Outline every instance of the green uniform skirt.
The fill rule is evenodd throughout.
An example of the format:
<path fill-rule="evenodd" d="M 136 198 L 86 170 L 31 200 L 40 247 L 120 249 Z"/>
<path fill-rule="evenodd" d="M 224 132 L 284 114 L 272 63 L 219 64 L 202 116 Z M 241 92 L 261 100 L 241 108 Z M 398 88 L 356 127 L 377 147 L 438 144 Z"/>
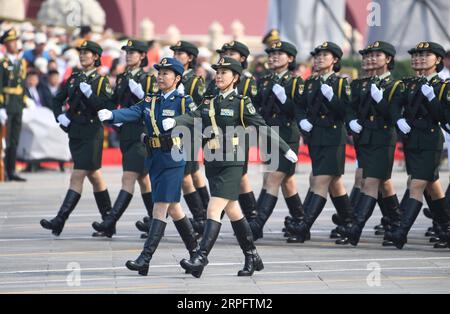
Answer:
<path fill-rule="evenodd" d="M 359 166 L 363 169 L 363 178 L 374 178 L 382 180 L 387 180 L 391 178 L 394 160 L 395 148 L 394 146 L 384 146 L 364 145 L 360 145 L 358 149 L 360 157 L 361 163 Z"/>
<path fill-rule="evenodd" d="M 102 157 L 103 147 L 103 137 L 99 138 L 87 139 L 69 138 L 69 146 L 72 157 L 74 164 L 74 169 L 77 170 L 95 171 L 101 168 Z"/>
<path fill-rule="evenodd" d="M 345 145 L 333 146 L 315 146 L 309 145 L 309 151 L 312 162 L 312 168 L 313 176 L 327 175 L 328 176 L 340 176 L 344 174 L 345 168 Z"/>
<path fill-rule="evenodd" d="M 216 167 L 206 166 L 205 169 L 207 179 L 208 179 L 211 196 L 225 199 L 234 201 L 238 200 L 238 198 L 240 191 L 240 185 L 241 179 L 243 172 L 243 166 L 232 166 Z"/>
<path fill-rule="evenodd" d="M 120 141 L 120 147 L 122 155 L 122 165 L 123 171 L 136 173 L 143 174 L 147 174 L 148 170 L 145 166 L 145 158 L 147 157 L 147 153 L 145 148 L 143 144 L 139 142 L 133 141 Z"/>
<path fill-rule="evenodd" d="M 426 181 L 433 182 L 439 179 L 439 169 L 442 150 L 427 150 L 409 149 L 405 149 L 405 155 L 407 166 L 411 179 L 422 180 Z"/>

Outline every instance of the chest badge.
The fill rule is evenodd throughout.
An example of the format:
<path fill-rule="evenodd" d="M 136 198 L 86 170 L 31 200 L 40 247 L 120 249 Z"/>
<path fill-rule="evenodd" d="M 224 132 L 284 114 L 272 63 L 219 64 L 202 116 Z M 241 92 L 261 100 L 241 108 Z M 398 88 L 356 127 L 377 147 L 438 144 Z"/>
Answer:
<path fill-rule="evenodd" d="M 220 115 L 222 116 L 233 117 L 234 115 L 234 110 L 232 109 L 221 109 L 221 111 Z"/>

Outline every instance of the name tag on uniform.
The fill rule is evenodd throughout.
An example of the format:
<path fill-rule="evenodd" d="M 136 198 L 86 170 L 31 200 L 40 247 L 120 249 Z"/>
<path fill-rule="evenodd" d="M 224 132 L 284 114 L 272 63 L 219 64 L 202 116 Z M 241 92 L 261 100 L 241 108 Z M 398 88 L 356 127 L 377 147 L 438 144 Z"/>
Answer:
<path fill-rule="evenodd" d="M 230 109 L 221 109 L 221 111 L 220 115 L 223 116 L 233 117 L 234 115 L 234 110 Z"/>
<path fill-rule="evenodd" d="M 171 117 L 175 116 L 175 110 L 164 109 L 162 115 L 164 117 Z"/>

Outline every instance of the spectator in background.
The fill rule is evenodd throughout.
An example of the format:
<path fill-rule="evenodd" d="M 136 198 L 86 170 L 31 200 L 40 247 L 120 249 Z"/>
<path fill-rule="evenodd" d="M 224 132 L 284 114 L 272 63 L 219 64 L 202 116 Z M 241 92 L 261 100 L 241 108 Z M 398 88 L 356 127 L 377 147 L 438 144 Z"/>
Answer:
<path fill-rule="evenodd" d="M 312 69 L 305 63 L 301 63 L 298 63 L 294 71 L 293 70 L 293 75 L 296 76 L 300 77 L 304 80 L 308 79 L 311 75 L 312 73 Z"/>
<path fill-rule="evenodd" d="M 32 108 L 35 107 L 46 107 L 52 110 L 52 96 L 49 89 L 46 85 L 40 83 L 40 78 L 39 73 L 36 69 L 32 69 L 28 71 L 26 82 L 26 96 L 28 97 L 28 101 L 34 102 L 34 105 L 28 106 Z"/>
<path fill-rule="evenodd" d="M 450 50 L 447 50 L 445 57 L 443 61 L 444 65 L 444 69 L 440 72 L 439 73 L 439 77 L 444 80 L 449 79 L 450 77 Z"/>
<path fill-rule="evenodd" d="M 48 61 L 51 59 L 49 53 L 45 49 L 47 41 L 47 36 L 43 33 L 37 33 L 35 36 L 35 48 L 30 50 L 26 50 L 24 53 L 23 58 L 27 61 L 29 65 L 33 65 L 37 58 L 41 57 L 46 59 Z"/>
<path fill-rule="evenodd" d="M 60 81 L 61 83 L 59 71 L 55 70 L 49 70 L 47 77 L 47 87 L 49 90 L 53 98 L 56 94 L 60 86 Z"/>

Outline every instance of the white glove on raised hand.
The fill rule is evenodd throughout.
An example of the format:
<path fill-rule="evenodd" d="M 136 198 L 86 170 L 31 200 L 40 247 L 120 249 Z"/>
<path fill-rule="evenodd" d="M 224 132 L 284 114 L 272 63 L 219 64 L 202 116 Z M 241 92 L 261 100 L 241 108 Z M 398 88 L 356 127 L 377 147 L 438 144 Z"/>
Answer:
<path fill-rule="evenodd" d="M 306 119 L 302 119 L 304 120 L 301 120 L 299 126 L 300 124 L 301 129 L 307 132 L 309 132 L 313 129 L 313 125 Z"/>
<path fill-rule="evenodd" d="M 297 163 L 298 161 L 298 157 L 296 153 L 292 150 L 291 149 L 284 155 L 286 159 L 287 159 L 292 163 Z"/>
<path fill-rule="evenodd" d="M 428 101 L 430 102 L 436 97 L 434 91 L 434 89 L 430 86 L 428 84 L 424 84 L 423 86 L 422 84 L 421 90 L 422 94 L 426 97 L 427 97 Z"/>
<path fill-rule="evenodd" d="M 322 84 L 321 87 L 321 91 L 324 97 L 325 97 L 329 100 L 327 101 L 331 101 L 334 95 L 334 92 L 332 87 L 326 84 Z"/>
<path fill-rule="evenodd" d="M 84 82 L 81 82 L 79 87 L 80 87 L 81 92 L 88 98 L 92 95 L 92 90 L 91 85 L 88 84 Z"/>
<path fill-rule="evenodd" d="M 380 103 L 382 101 L 383 95 L 383 91 L 380 89 L 374 84 L 372 84 L 371 87 L 371 94 L 372 98 L 377 102 L 375 103 Z"/>
<path fill-rule="evenodd" d="M 177 89 L 178 93 L 183 96 L 185 95 L 185 88 L 183 84 L 181 82 L 179 86 Z"/>
<path fill-rule="evenodd" d="M 358 134 L 362 131 L 363 127 L 356 121 L 358 120 L 353 120 L 351 121 L 350 121 L 349 125 L 352 131 L 356 133 L 357 134 Z"/>
<path fill-rule="evenodd" d="M 67 114 L 60 114 L 57 119 L 60 124 L 61 125 L 65 127 L 68 127 L 70 125 L 71 121 L 66 115 Z"/>
<path fill-rule="evenodd" d="M 397 120 L 397 125 L 401 131 L 402 133 L 407 134 L 411 132 L 411 128 L 404 118 Z"/>
<path fill-rule="evenodd" d="M 8 118 L 7 113 L 5 108 L 1 108 L 3 109 L 0 109 L 0 124 L 5 125 Z"/>
<path fill-rule="evenodd" d="M 105 109 L 101 109 L 103 110 L 98 111 L 97 115 L 98 115 L 99 120 L 103 122 L 106 121 L 112 120 L 113 118 L 113 113 L 109 110 Z"/>
<path fill-rule="evenodd" d="M 167 118 L 162 121 L 162 124 L 164 131 L 167 131 L 175 127 L 176 125 L 176 121 L 172 118 Z"/>
<path fill-rule="evenodd" d="M 131 92 L 137 97 L 140 99 L 143 99 L 145 95 L 145 93 L 141 84 L 139 83 L 138 83 L 132 79 L 130 79 L 128 84 Z"/>
<path fill-rule="evenodd" d="M 287 97 L 284 87 L 278 84 L 275 84 L 272 89 L 273 92 L 282 104 L 286 103 Z"/>

